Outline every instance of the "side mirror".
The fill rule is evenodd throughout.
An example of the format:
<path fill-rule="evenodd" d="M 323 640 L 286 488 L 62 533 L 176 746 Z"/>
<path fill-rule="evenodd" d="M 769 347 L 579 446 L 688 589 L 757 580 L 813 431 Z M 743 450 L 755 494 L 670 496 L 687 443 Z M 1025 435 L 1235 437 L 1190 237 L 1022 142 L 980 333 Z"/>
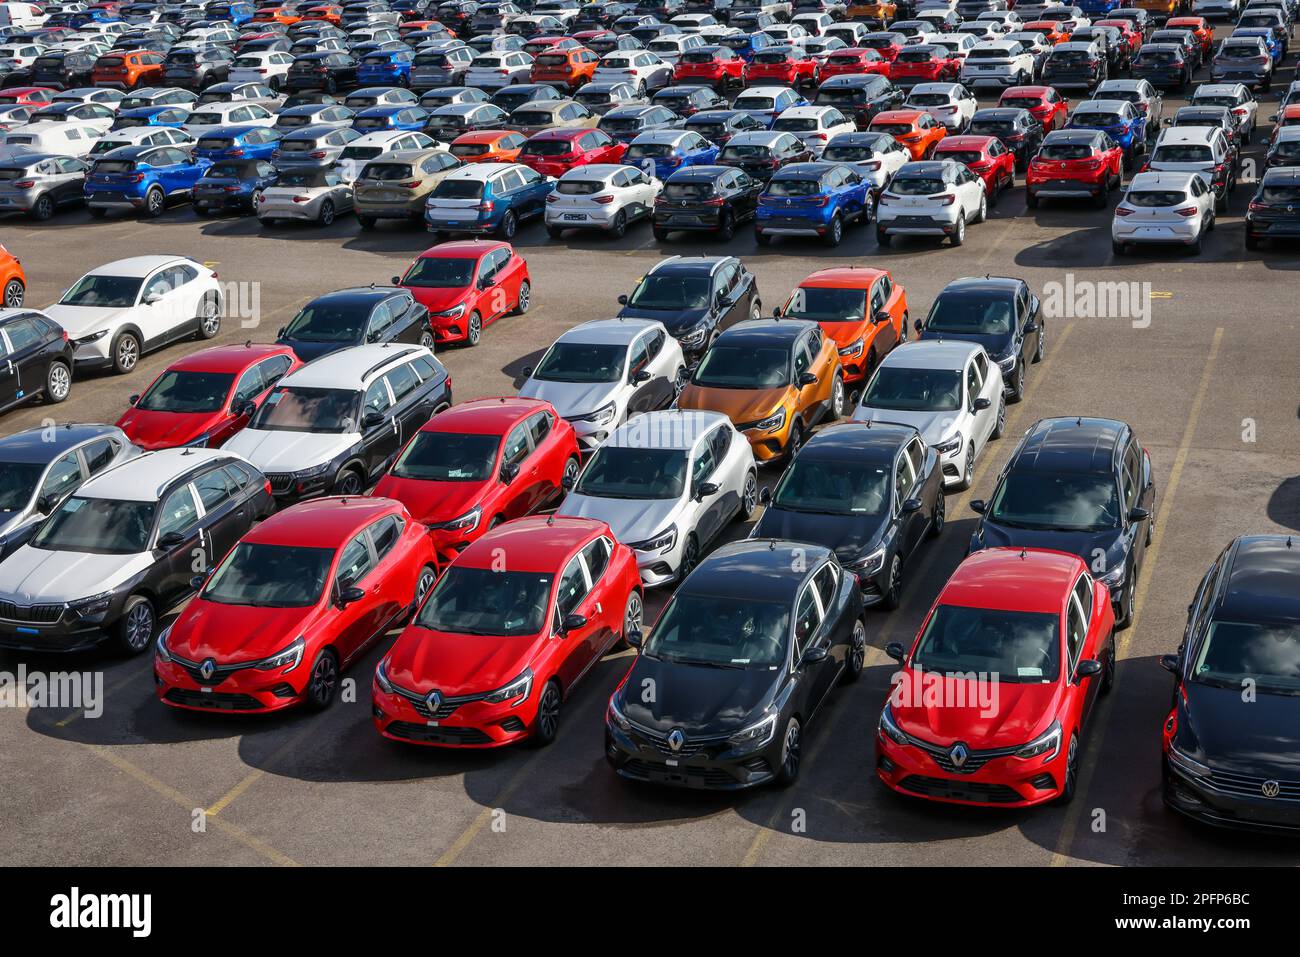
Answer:
<path fill-rule="evenodd" d="M 922 332 L 924 327 L 923 321 L 918 318 L 913 322 L 914 329 L 918 334 Z"/>
<path fill-rule="evenodd" d="M 58 507 L 60 498 L 56 495 L 43 495 L 36 500 L 36 510 L 44 515 L 48 515 Z"/>
<path fill-rule="evenodd" d="M 1176 675 L 1180 672 L 1180 660 L 1178 655 L 1169 654 L 1160 656 L 1158 660 L 1161 667 L 1170 672 Z"/>
<path fill-rule="evenodd" d="M 695 494 L 695 498 L 701 501 L 716 494 L 720 488 L 718 484 L 710 482 L 702 482 L 696 487 Z"/>
<path fill-rule="evenodd" d="M 643 641 L 643 633 L 638 629 L 630 629 L 624 634 L 624 639 L 627 644 L 634 648 L 641 648 Z"/>
<path fill-rule="evenodd" d="M 806 650 L 799 662 L 799 668 L 823 662 L 828 656 L 828 650 L 824 647 L 813 647 Z"/>
<path fill-rule="evenodd" d="M 1279 118 L 1279 114 L 1274 113 L 1269 118 L 1271 122 L 1277 122 Z"/>
<path fill-rule="evenodd" d="M 889 657 L 900 663 L 904 661 L 906 654 L 906 650 L 900 642 L 894 641 L 887 644 L 884 650 Z"/>
<path fill-rule="evenodd" d="M 806 386 L 814 384 L 817 382 L 817 376 L 813 373 L 809 372 L 805 372 L 800 374 L 798 381 L 800 386 Z"/>
<path fill-rule="evenodd" d="M 189 582 L 191 589 L 197 592 L 202 588 L 206 580 L 206 576 L 202 575 L 196 575 L 191 578 Z"/>
<path fill-rule="evenodd" d="M 143 303 L 145 305 L 151 306 L 160 301 L 161 297 L 159 294 L 150 294 L 144 298 Z"/>
<path fill-rule="evenodd" d="M 174 531 L 163 534 L 158 540 L 158 547 L 165 549 L 171 549 L 181 544 L 186 540 L 184 535 L 180 532 Z"/>
<path fill-rule="evenodd" d="M 134 394 L 128 397 L 129 404 L 133 406 L 137 404 L 141 398 L 141 394 Z"/>
<path fill-rule="evenodd" d="M 393 276 L 391 279 L 391 285 L 396 286 L 401 285 L 401 277 L 397 276 Z"/>
<path fill-rule="evenodd" d="M 526 377 L 531 377 L 535 371 L 533 366 L 528 366 L 521 369 L 521 374 Z"/>
<path fill-rule="evenodd" d="M 629 301 L 629 297 L 625 294 L 617 296 L 617 300 L 618 304 L 626 306 Z"/>
<path fill-rule="evenodd" d="M 343 608 L 364 598 L 364 591 L 360 588 L 353 585 L 338 590 L 337 603 L 338 607 Z"/>
<path fill-rule="evenodd" d="M 373 428 L 383 423 L 386 417 L 381 413 L 373 411 L 367 411 L 362 418 L 362 425 L 366 428 Z"/>
<path fill-rule="evenodd" d="M 652 374 L 649 370 L 643 369 L 631 375 L 630 382 L 635 385 L 639 385 L 648 381 L 652 378 Z"/>
<path fill-rule="evenodd" d="M 984 514 L 986 510 L 987 504 L 984 500 L 972 500 L 969 504 L 972 511 L 980 514 Z"/>
<path fill-rule="evenodd" d="M 500 474 L 500 478 L 503 483 L 508 485 L 519 475 L 519 467 L 517 463 L 508 463 L 502 467 Z"/>
<path fill-rule="evenodd" d="M 768 487 L 763 487 L 759 493 L 759 503 L 765 506 L 770 506 L 773 499 L 772 490 Z"/>
<path fill-rule="evenodd" d="M 1128 513 L 1127 517 L 1130 522 L 1137 522 L 1149 518 L 1150 514 L 1150 510 L 1142 507 L 1133 507 Z"/>
<path fill-rule="evenodd" d="M 578 614 L 569 614 L 563 619 L 562 626 L 562 633 L 566 633 L 583 628 L 587 624 L 588 620 L 585 616 Z"/>
<path fill-rule="evenodd" d="M 251 418 L 256 411 L 256 404 L 252 401 L 246 401 L 236 405 L 234 411 L 237 416 Z"/>
<path fill-rule="evenodd" d="M 1037 332 L 1039 327 L 1037 322 L 1031 319 L 1024 325 L 1024 330 L 1025 334 Z"/>
<path fill-rule="evenodd" d="M 923 504 L 920 498 L 911 498 L 904 500 L 901 504 L 901 511 L 905 514 L 915 512 L 921 509 Z"/>
<path fill-rule="evenodd" d="M 782 308 L 779 306 L 775 306 L 772 311 L 772 316 L 778 319 L 782 317 Z"/>
<path fill-rule="evenodd" d="M 979 411 L 985 410 L 991 408 L 991 400 L 985 397 L 977 397 L 973 403 L 974 410 Z"/>
<path fill-rule="evenodd" d="M 877 324 L 886 324 L 891 322 L 892 318 L 887 311 L 881 310 L 876 313 L 873 317 L 873 322 Z"/>
<path fill-rule="evenodd" d="M 1076 670 L 1076 677 L 1081 680 L 1085 678 L 1094 677 L 1102 673 L 1102 665 L 1100 661 L 1093 659 L 1088 659 L 1079 661 Z"/>
<path fill-rule="evenodd" d="M 277 339 L 281 339 L 284 338 L 286 331 L 286 327 L 281 327 L 277 333 Z"/>

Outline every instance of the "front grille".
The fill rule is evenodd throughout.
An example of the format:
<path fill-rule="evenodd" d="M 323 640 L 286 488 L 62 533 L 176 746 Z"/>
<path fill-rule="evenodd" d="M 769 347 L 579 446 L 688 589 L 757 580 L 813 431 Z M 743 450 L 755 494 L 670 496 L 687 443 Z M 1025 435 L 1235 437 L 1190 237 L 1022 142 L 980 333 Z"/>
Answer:
<path fill-rule="evenodd" d="M 985 750 L 969 750 L 967 759 L 959 768 L 953 761 L 950 754 L 952 746 L 941 746 L 909 736 L 910 743 L 930 756 L 944 772 L 959 774 L 969 774 L 979 770 L 990 760 L 1013 755 L 1019 747 Z"/>
<path fill-rule="evenodd" d="M 1220 792 L 1235 796 L 1256 798 L 1264 796 L 1264 784 L 1275 784 L 1278 788 L 1278 793 L 1271 799 L 1293 801 L 1300 800 L 1300 781 L 1284 781 L 1257 776 L 1215 770 L 1210 774 L 1208 781 L 1211 787 Z"/>
<path fill-rule="evenodd" d="M 694 737 L 688 735 L 680 749 L 674 751 L 668 742 L 668 734 L 654 731 L 639 725 L 633 725 L 635 736 L 666 756 L 677 758 L 693 756 L 708 747 L 720 744 L 727 740 L 728 735 L 721 735 Z"/>
<path fill-rule="evenodd" d="M 394 693 L 411 703 L 415 711 L 423 717 L 431 719 L 444 719 L 451 716 L 460 705 L 482 699 L 482 695 L 463 696 L 448 698 L 444 697 L 436 712 L 428 707 L 427 699 L 429 692 L 416 692 L 396 685 L 392 685 Z"/>
<path fill-rule="evenodd" d="M 394 721 L 387 726 L 387 732 L 396 737 L 419 742 L 471 745 L 491 743 L 491 738 L 484 732 L 477 728 L 461 727 L 433 727 L 406 722 Z"/>
<path fill-rule="evenodd" d="M 267 473 L 266 476 L 271 485 L 272 494 L 284 494 L 290 491 L 293 485 L 293 475 L 290 473 Z"/>
<path fill-rule="evenodd" d="M 19 605 L 11 601 L 0 601 L 0 618 L 12 621 L 17 621 L 50 624 L 58 622 L 62 616 L 65 606 L 61 604 L 42 604 L 27 606 Z"/>
<path fill-rule="evenodd" d="M 898 787 L 910 792 L 929 797 L 987 803 L 1014 803 L 1023 800 L 1019 793 L 1009 786 L 1001 784 L 957 781 L 914 775 L 903 778 Z"/>
<path fill-rule="evenodd" d="M 168 701 L 184 706 L 238 711 L 245 710 L 257 710 L 263 707 L 259 701 L 253 697 L 245 694 L 205 693 L 177 688 L 168 692 L 166 697 Z"/>
<path fill-rule="evenodd" d="M 648 781 L 657 776 L 667 774 L 684 779 L 685 783 L 709 787 L 725 787 L 736 784 L 736 779 L 727 771 L 715 768 L 701 767 L 676 767 L 670 768 L 637 759 L 632 759 L 622 766 L 622 770 L 630 776 Z"/>

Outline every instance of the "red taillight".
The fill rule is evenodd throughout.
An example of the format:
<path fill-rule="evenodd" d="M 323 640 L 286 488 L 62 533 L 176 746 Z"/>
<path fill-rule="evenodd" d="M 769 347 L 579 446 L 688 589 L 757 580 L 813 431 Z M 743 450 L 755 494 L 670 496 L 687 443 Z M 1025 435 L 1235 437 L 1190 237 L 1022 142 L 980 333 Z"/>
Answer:
<path fill-rule="evenodd" d="M 939 204 L 947 206 L 953 204 L 956 198 L 955 194 L 943 194 L 935 198 L 941 203 Z"/>
<path fill-rule="evenodd" d="M 725 200 L 721 198 L 712 198 L 704 201 L 703 205 L 711 207 L 720 207 L 725 205 Z"/>
<path fill-rule="evenodd" d="M 1119 205 L 1115 210 L 1115 215 L 1118 217 L 1125 217 L 1130 215 L 1135 211 L 1133 210 Z"/>
<path fill-rule="evenodd" d="M 418 179 L 410 180 L 397 182 L 395 185 L 402 188 L 411 189 L 418 187 L 422 181 Z"/>
<path fill-rule="evenodd" d="M 610 195 L 608 196 L 603 196 L 597 197 L 594 201 L 599 204 L 604 205 L 608 205 L 614 201 L 614 196 Z"/>
<path fill-rule="evenodd" d="M 230 151 L 226 156 L 233 157 L 241 157 L 245 155 L 245 151 L 241 148 L 239 149 L 235 149 Z"/>
<path fill-rule="evenodd" d="M 492 212 L 495 207 L 495 203 L 492 201 L 484 201 L 477 205 L 477 209 L 481 212 Z"/>
<path fill-rule="evenodd" d="M 1248 210 L 1254 212 L 1262 211 L 1268 208 L 1266 204 L 1260 203 L 1252 200 L 1248 205 Z"/>
<path fill-rule="evenodd" d="M 862 163 L 861 166 L 864 170 L 871 171 L 878 171 L 882 166 L 882 161 L 869 161 L 871 162 Z"/>
<path fill-rule="evenodd" d="M 142 173 L 136 173 L 126 176 L 127 181 L 135 183 L 141 182 L 145 179 L 145 175 Z"/>
<path fill-rule="evenodd" d="M 15 189 L 29 189 L 35 186 L 35 180 L 22 180 L 13 184 Z"/>
<path fill-rule="evenodd" d="M 292 197 L 292 202 L 297 203 L 305 203 L 310 201 L 310 197 L 305 196 L 296 195 Z"/>
<path fill-rule="evenodd" d="M 314 151 L 308 154 L 310 158 L 317 159 L 324 159 L 327 155 L 326 151 Z"/>
<path fill-rule="evenodd" d="M 1199 211 L 1196 206 L 1181 207 L 1175 212 L 1184 217 L 1189 218 L 1197 214 Z"/>
<path fill-rule="evenodd" d="M 547 196 L 546 203 L 554 203 L 559 201 L 559 196 L 553 193 Z"/>

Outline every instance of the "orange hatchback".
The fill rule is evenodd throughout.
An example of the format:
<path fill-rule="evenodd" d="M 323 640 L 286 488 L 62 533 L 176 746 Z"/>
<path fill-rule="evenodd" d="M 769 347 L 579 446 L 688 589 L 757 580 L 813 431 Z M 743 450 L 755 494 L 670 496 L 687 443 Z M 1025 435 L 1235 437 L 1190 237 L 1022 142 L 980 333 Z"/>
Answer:
<path fill-rule="evenodd" d="M 17 308 L 23 306 L 26 289 L 26 277 L 20 261 L 7 250 L 4 246 L 0 244 L 0 287 L 3 291 L 2 296 L 2 308 Z"/>
<path fill-rule="evenodd" d="M 310 7 L 301 17 L 301 21 L 324 21 L 336 26 L 341 24 L 343 8 L 340 6 L 326 5 Z"/>
<path fill-rule="evenodd" d="M 531 70 L 530 78 L 533 83 L 545 83 L 555 85 L 563 85 L 574 91 L 592 79 L 600 58 L 596 53 L 584 47 L 562 49 L 552 49 L 539 53 L 534 60 Z"/>
<path fill-rule="evenodd" d="M 99 57 L 93 65 L 91 77 L 93 86 L 127 90 L 161 84 L 164 74 L 164 58 L 162 54 L 150 51 L 133 51 L 118 53 L 110 53 Z"/>
<path fill-rule="evenodd" d="M 1018 29 L 1022 32 L 1032 32 L 1041 34 L 1046 42 L 1054 45 L 1064 42 L 1069 39 L 1069 34 L 1058 21 L 1034 21 L 1024 24 Z"/>
<path fill-rule="evenodd" d="M 514 131 L 473 131 L 461 134 L 450 144 L 450 152 L 466 163 L 480 163 L 489 162 L 512 163 L 518 162 L 519 152 L 528 139 L 522 134 Z"/>
<path fill-rule="evenodd" d="M 845 382 L 851 395 L 859 390 L 885 356 L 898 344 L 906 339 L 908 332 L 908 307 L 905 289 L 885 270 L 849 266 L 822 269 L 808 276 L 794 291 L 785 306 L 777 311 L 784 319 L 799 319 L 817 322 L 825 335 L 837 348 Z"/>
<path fill-rule="evenodd" d="M 276 23 L 286 25 L 297 23 L 300 19 L 293 7 L 285 6 L 270 6 L 257 9 L 250 23 L 255 24 L 269 24 Z"/>
<path fill-rule="evenodd" d="M 871 120 L 869 131 L 890 135 L 907 150 L 913 160 L 929 159 L 939 141 L 946 137 L 946 127 L 927 112 L 919 110 L 893 110 L 879 113 Z"/>
<path fill-rule="evenodd" d="M 679 408 L 723 412 L 749 440 L 756 460 L 763 463 L 795 456 L 814 427 L 821 421 L 838 419 L 847 411 L 847 394 L 836 345 L 817 323 L 799 320 L 759 319 L 741 321 L 724 330 L 706 352 L 676 401 Z"/>

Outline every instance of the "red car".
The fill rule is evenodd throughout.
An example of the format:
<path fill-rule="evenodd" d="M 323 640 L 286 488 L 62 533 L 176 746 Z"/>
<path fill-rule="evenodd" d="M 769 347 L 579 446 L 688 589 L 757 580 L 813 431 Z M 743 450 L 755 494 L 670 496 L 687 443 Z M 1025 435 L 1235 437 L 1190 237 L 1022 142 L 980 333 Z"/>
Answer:
<path fill-rule="evenodd" d="M 156 696 L 175 708 L 205 711 L 270 712 L 302 703 L 315 711 L 328 707 L 336 697 L 341 670 L 360 657 L 371 643 L 408 618 L 437 580 L 436 560 L 428 533 L 395 501 L 370 497 L 333 498 L 305 502 L 278 513 L 246 534 L 225 557 L 169 629 L 160 635 L 155 656 Z"/>
<path fill-rule="evenodd" d="M 1132 21 L 1124 19 L 1103 19 L 1095 22 L 1094 26 L 1109 26 L 1118 29 L 1121 33 L 1123 39 L 1129 48 L 1130 55 L 1135 54 L 1144 41 L 1143 32 Z"/>
<path fill-rule="evenodd" d="M 586 128 L 547 129 L 530 137 L 520 150 L 518 161 L 541 174 L 558 178 L 573 168 L 598 163 L 619 163 L 626 149 L 626 144 L 619 143 L 602 130 Z"/>
<path fill-rule="evenodd" d="M 756 53 L 751 61 L 744 67 L 744 80 L 747 85 L 774 82 L 792 87 L 803 85 L 815 85 L 818 81 L 818 63 L 803 51 L 802 47 L 769 47 Z"/>
<path fill-rule="evenodd" d="M 1115 664 L 1114 616 L 1107 588 L 1092 578 L 1080 557 L 1042 549 L 998 548 L 980 551 L 964 560 L 941 591 L 909 653 L 894 641 L 885 650 L 901 664 L 879 721 L 876 745 L 877 774 L 887 786 L 898 792 L 941 802 L 1006 807 L 1022 807 L 1071 800 L 1076 788 L 1082 736 L 1098 696 L 1112 690 Z"/>
<path fill-rule="evenodd" d="M 375 672 L 372 716 L 377 730 L 387 738 L 420 744 L 480 748 L 499 746 L 530 737 L 544 745 L 555 738 L 562 704 L 577 682 L 628 632 L 641 630 L 643 607 L 635 554 L 615 539 L 605 523 L 591 519 L 553 516 L 519 519 L 488 533 L 466 549 L 449 568 Z"/>
<path fill-rule="evenodd" d="M 903 48 L 907 45 L 908 39 L 907 35 L 891 31 L 881 31 L 868 34 L 858 41 L 858 47 L 873 49 L 883 58 L 892 62 Z"/>
<path fill-rule="evenodd" d="M 1019 27 L 1019 31 L 1037 33 L 1041 34 L 1046 42 L 1055 45 L 1067 41 L 1069 37 L 1069 32 L 1060 22 L 1047 20 L 1049 21 L 1034 21 L 1023 24 Z"/>
<path fill-rule="evenodd" d="M 944 46 L 923 44 L 908 47 L 900 52 L 890 64 L 888 76 L 896 85 L 907 87 L 924 82 L 956 82 L 962 61 Z"/>
<path fill-rule="evenodd" d="M 1002 92 L 998 102 L 999 107 L 1026 109 L 1042 126 L 1045 133 L 1063 127 L 1067 122 L 1069 110 L 1069 101 L 1050 86 L 1037 85 L 1011 87 Z"/>
<path fill-rule="evenodd" d="M 888 76 L 891 61 L 880 54 L 877 50 L 866 48 L 838 49 L 821 61 L 819 73 L 819 77 L 822 82 L 835 76 L 845 75 L 878 74 Z"/>
<path fill-rule="evenodd" d="M 0 105 L 24 105 L 39 107 L 50 103 L 56 91 L 50 88 L 36 87 L 14 87 L 0 90 Z"/>
<path fill-rule="evenodd" d="M 998 137 L 977 135 L 959 135 L 946 137 L 936 145 L 932 158 L 936 160 L 951 159 L 964 164 L 984 181 L 989 204 L 995 204 L 1001 192 L 1014 185 L 1015 167 L 1015 154 L 1006 148 Z"/>
<path fill-rule="evenodd" d="M 504 521 L 520 518 L 556 502 L 577 478 L 581 457 L 574 429 L 544 399 L 486 398 L 462 403 L 432 418 L 410 441 L 388 473 L 379 482 L 373 494 L 401 502 L 416 519 L 427 526 L 437 554 L 445 562 L 453 561 L 468 545 Z"/>
<path fill-rule="evenodd" d="M 726 91 L 729 87 L 743 85 L 746 65 L 744 59 L 727 46 L 716 45 L 685 51 L 676 63 L 673 74 L 675 83 L 700 83 L 710 85 L 720 92 Z"/>
<path fill-rule="evenodd" d="M 1091 197 L 1096 208 L 1104 208 L 1108 203 L 1110 189 L 1120 186 L 1124 160 L 1122 147 L 1097 130 L 1060 130 L 1046 136 L 1038 153 L 1031 159 L 1026 175 L 1026 201 L 1029 208 L 1036 208 L 1041 197 L 1075 198 Z"/>
<path fill-rule="evenodd" d="M 526 260 L 507 242 L 488 240 L 456 240 L 429 247 L 414 260 L 403 277 L 393 277 L 393 285 L 407 288 L 418 302 L 429 310 L 430 321 L 437 343 L 464 342 L 472 347 L 479 342 L 483 328 L 505 315 L 525 313 L 531 302 L 531 279 Z"/>
<path fill-rule="evenodd" d="M 152 382 L 142 395 L 131 396 L 131 407 L 116 423 L 138 447 L 149 450 L 196 445 L 217 448 L 245 426 L 278 380 L 303 365 L 289 346 L 249 344 L 218 346 L 195 352 L 173 363 Z"/>

